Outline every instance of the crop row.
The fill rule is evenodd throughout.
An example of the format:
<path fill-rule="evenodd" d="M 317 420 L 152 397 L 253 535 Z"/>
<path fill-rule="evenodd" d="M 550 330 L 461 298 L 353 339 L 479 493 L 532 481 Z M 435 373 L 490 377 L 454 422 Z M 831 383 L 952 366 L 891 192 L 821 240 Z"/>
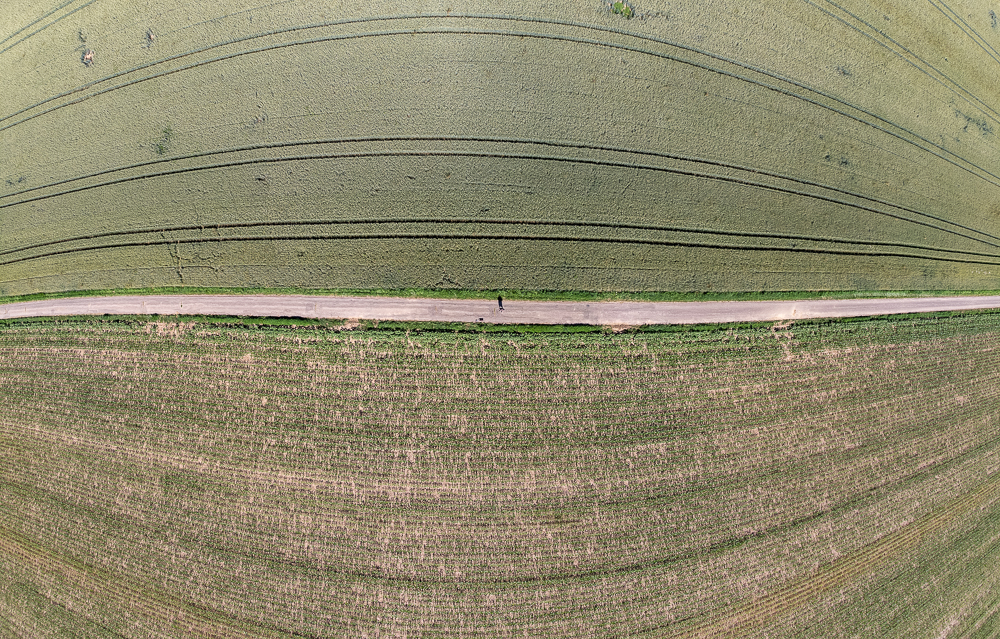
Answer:
<path fill-rule="evenodd" d="M 355 624 L 385 628 L 388 618 L 418 633 L 430 619 L 465 620 L 493 629 L 584 624 L 594 605 L 606 611 L 604 627 L 640 629 L 746 601 L 832 560 L 958 497 L 994 469 L 997 384 L 981 354 L 999 338 L 968 319 L 969 334 L 915 339 L 880 321 L 848 329 L 799 333 L 798 339 L 776 338 L 767 328 L 744 332 L 771 346 L 761 354 L 733 348 L 739 333 L 641 334 L 570 340 L 553 335 L 484 340 L 477 336 L 313 333 L 313 337 L 218 328 L 161 336 L 141 325 L 108 329 L 100 321 L 5 332 L 0 339 L 0 390 L 11 406 L 0 439 L 21 445 L 1 448 L 8 509 L 0 526 L 112 572 L 143 577 L 185 601 L 200 600 L 232 617 L 265 622 L 265 611 L 292 620 L 298 631 L 320 633 Z M 507 387 L 498 421 L 469 406 Z M 809 404 L 824 392 L 831 421 L 818 428 Z M 657 403 L 664 413 L 683 405 L 685 418 L 670 426 L 655 424 Z M 779 396 L 784 402 L 759 401 L 763 414 L 737 410 L 746 402 Z M 966 403 L 955 404 L 954 370 L 961 371 Z M 613 377 L 630 389 L 616 396 L 601 392 Z M 946 375 L 936 362 L 945 356 L 957 367 Z M 520 433 L 521 446 L 506 444 L 509 432 Z M 381 610 L 368 618 L 343 610 Z M 744 399 L 731 390 L 760 387 Z M 896 414 L 896 424 L 871 416 Z M 798 357 L 785 362 L 783 344 Z"/>
<path fill-rule="evenodd" d="M 517 284 L 556 289 L 760 290 L 764 288 L 930 288 L 968 281 L 972 263 L 995 268 L 998 238 L 979 193 L 998 184 L 995 167 L 978 155 L 981 144 L 952 145 L 850 92 L 830 91 L 761 66 L 656 35 L 656 30 L 631 33 L 569 16 L 436 15 L 358 16 L 307 24 L 289 14 L 262 31 L 248 24 L 222 39 L 203 22 L 174 30 L 199 39 L 182 48 L 179 41 L 141 49 L 116 42 L 115 64 L 48 77 L 22 103 L 7 101 L 0 123 L 21 174 L 10 176 L 0 206 L 5 215 L 4 293 L 102 286 L 111 288 L 186 282 L 205 285 L 446 286 L 489 288 L 517 276 Z M 510 210 L 519 218 L 582 217 L 590 228 L 556 233 L 557 227 L 452 229 L 347 229 L 345 233 L 284 226 L 285 245 L 261 242 L 264 233 L 235 232 L 234 220 L 350 216 L 398 218 L 408 212 L 433 210 L 462 216 Z M 200 103 L 217 75 L 233 83 L 213 92 L 236 96 L 249 80 L 296 99 L 261 100 L 252 124 L 230 115 L 245 110 L 241 100 Z M 95 126 L 73 139 L 48 138 L 60 120 L 83 121 L 92 113 L 106 114 L 119 141 L 107 146 Z M 374 76 L 342 60 L 380 58 L 391 53 L 404 63 Z M 309 87 L 289 87 L 284 65 L 314 63 L 318 74 Z M 802 135 L 790 138 L 790 153 L 778 140 L 747 144 L 761 130 L 783 135 L 789 121 L 801 122 Z M 198 237 L 197 228 L 230 228 L 233 247 Z M 522 65 L 523 54 L 576 71 L 548 79 L 543 65 Z M 174 131 L 178 147 L 167 150 L 147 140 L 162 129 Z M 396 255 L 399 270 L 389 269 L 353 251 Z M 629 118 L 598 118 L 611 98 Z M 406 84 L 426 74 L 432 90 L 411 91 Z M 624 75 L 607 66 L 626 55 L 631 71 Z M 183 263 L 178 246 L 194 249 L 197 264 Z M 660 224 L 696 237 L 661 237 Z M 459 250 L 476 238 L 483 240 L 475 255 Z M 427 103 L 421 95 L 448 95 L 444 103 Z M 555 249 L 535 243 L 546 238 L 563 240 Z M 350 108 L 328 108 L 331 100 L 351 102 Z M 440 61 L 469 53 L 458 66 Z M 936 180 L 911 179 L 925 168 Z M 44 207 L 46 224 L 39 224 L 34 207 Z M 136 113 L 147 94 L 157 102 Z M 397 104 L 390 114 L 378 112 L 381 104 Z M 150 237 L 171 228 L 175 238 Z M 509 91 L 519 83 L 533 91 Z"/>
<path fill-rule="evenodd" d="M 323 226 L 348 224 L 364 226 L 387 224 L 433 224 L 439 229 L 445 225 L 473 224 L 478 228 L 500 225 L 512 227 L 542 225 L 558 228 L 566 226 L 623 231 L 635 230 L 664 231 L 693 235 L 726 236 L 733 238 L 787 240 L 784 244 L 746 243 L 727 243 L 711 240 L 634 237 L 615 237 L 608 235 L 559 235 L 548 233 L 527 234 L 523 232 L 443 232 L 439 230 L 407 232 L 392 231 L 282 234 L 273 232 L 260 235 L 206 235 L 137 239 L 62 248 L 24 256 L 10 257 L 0 262 L 0 266 L 61 255 L 114 248 L 189 245 L 210 245 L 220 243 L 335 240 L 339 241 L 404 240 L 504 241 L 509 242 L 545 241 L 653 246 L 819 254 L 870 257 L 898 257 L 933 261 L 1000 266 L 1000 255 L 988 253 L 875 241 L 870 242 L 837 238 L 812 238 L 774 234 L 676 228 L 664 229 L 639 225 L 574 222 L 467 220 L 442 219 L 434 221 L 412 220 L 316 222 L 295 222 L 296 225 Z M 112 232 L 106 235 L 132 235 L 159 234 L 165 231 Z M 930 253 L 916 253 L 885 249 L 885 247 L 906 247 Z M 290 223 L 278 222 L 254 226 L 286 226 Z M 77 240 L 51 241 L 44 244 L 60 244 Z M 840 248 L 836 245 L 854 245 L 859 248 Z M 802 242 L 814 243 L 810 247 Z"/>
<path fill-rule="evenodd" d="M 993 183 L 1000 184 L 1000 178 L 987 169 L 900 125 L 832 94 L 753 65 L 664 39 L 551 17 L 543 18 L 528 16 L 466 15 L 446 14 L 376 16 L 293 26 L 216 43 L 117 72 L 100 80 L 50 97 L 0 118 L 0 124 L 28 112 L 22 119 L 6 123 L 1 131 L 97 96 L 158 78 L 245 55 L 253 55 L 288 47 L 362 38 L 426 35 L 478 35 L 540 39 L 629 52 L 659 58 L 723 76 L 737 83 L 747 83 L 827 111 L 832 116 L 853 120 L 884 135 L 891 136 Z M 546 27 L 568 27 L 582 32 L 638 41 L 645 46 L 628 45 L 619 42 L 555 33 L 524 32 L 501 29 L 479 29 L 461 28 L 435 29 L 421 28 L 327 35 L 298 41 L 280 41 L 250 49 L 236 47 L 258 40 L 265 41 L 279 36 L 343 26 L 414 20 L 415 19 L 457 23 L 479 20 L 501 25 L 529 24 Z M 181 61 L 180 65 L 145 74 L 146 70 Z M 236 49 L 198 59 L 215 50 Z M 75 95 L 102 84 L 108 85 L 82 95 Z M 646 46 L 660 47 L 659 52 Z M 949 79 L 954 86 L 962 86 Z M 185 58 L 195 59 L 185 63 Z"/>
<path fill-rule="evenodd" d="M 84 185 L 0 204 L 2 209 L 123 183 L 200 171 L 249 165 L 309 160 L 381 157 L 461 157 L 553 161 L 669 173 L 748 186 L 844 206 L 972 240 L 995 248 L 1000 237 L 936 215 L 874 197 L 817 182 L 719 161 L 653 151 L 564 141 L 471 136 L 382 136 L 315 140 L 249 145 L 146 161 L 99 171 L 21 190 L 0 197 L 4 199 L 83 181 L 92 181 Z M 676 167 L 645 164 L 633 161 L 531 154 L 513 151 L 486 152 L 462 150 L 442 150 L 431 147 L 421 150 L 362 151 L 273 157 L 251 157 L 198 166 L 186 166 L 185 161 L 221 155 L 237 155 L 249 152 L 315 146 L 348 146 L 407 142 L 428 143 L 439 142 L 519 147 L 524 146 L 599 152 L 616 156 L 622 155 L 645 159 L 671 160 L 682 163 Z M 350 223 L 364 223 L 365 220 L 291 221 L 174 226 L 121 232 L 108 232 L 35 244 L 6 251 L 0 255 L 69 241 L 138 233 L 153 233 L 212 228 L 245 228 L 249 226 Z M 745 233 L 749 237 L 814 240 L 832 242 L 863 243 L 856 240 L 779 234 Z M 686 231 L 727 235 L 740 234 L 714 229 L 681 229 L 621 224 L 602 224 L 610 227 Z M 142 174 L 131 174 L 127 172 L 165 163 L 178 165 L 174 168 Z M 687 166 L 737 170 L 739 177 L 705 172 L 705 168 L 694 169 Z M 533 220 L 515 221 L 524 224 L 574 224 L 590 226 L 599 224 Z M 914 244 L 870 242 L 875 245 L 936 249 Z M 92 182 L 95 178 L 126 172 L 125 176 L 101 182 Z M 442 221 L 463 222 L 459 219 L 429 220 L 400 218 L 400 222 Z M 778 181 L 769 183 L 759 181 L 762 176 Z M 816 192 L 802 191 L 802 187 L 820 189 Z M 785 187 L 784 183 L 796 184 L 795 188 Z M 395 220 L 371 220 L 375 222 L 391 222 Z M 473 218 L 472 222 L 490 222 Z"/>

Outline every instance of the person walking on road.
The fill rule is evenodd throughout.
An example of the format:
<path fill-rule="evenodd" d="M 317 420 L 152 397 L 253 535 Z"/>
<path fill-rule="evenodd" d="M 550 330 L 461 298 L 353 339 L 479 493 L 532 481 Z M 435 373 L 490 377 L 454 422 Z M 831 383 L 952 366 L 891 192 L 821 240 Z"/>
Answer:
<path fill-rule="evenodd" d="M 503 297 L 498 295 L 498 301 L 499 311 L 503 313 L 504 308 L 503 307 Z"/>

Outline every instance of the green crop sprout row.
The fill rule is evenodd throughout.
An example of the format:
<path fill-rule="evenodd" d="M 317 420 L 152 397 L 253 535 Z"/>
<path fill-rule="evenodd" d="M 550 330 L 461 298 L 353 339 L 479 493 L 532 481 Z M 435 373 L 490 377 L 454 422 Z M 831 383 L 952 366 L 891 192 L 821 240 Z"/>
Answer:
<path fill-rule="evenodd" d="M 444 333 L 390 329 L 285 328 L 199 320 L 104 319 L 8 322 L 0 332 L 0 461 L 8 522 L 0 533 L 0 568 L 20 590 L 4 590 L 0 611 L 26 628 L 40 618 L 32 591 L 60 605 L 90 591 L 104 594 L 84 615 L 71 610 L 51 623 L 85 632 L 92 621 L 134 628 L 174 614 L 203 636 L 272 627 L 269 610 L 282 610 L 279 631 L 314 636 L 373 636 L 391 627 L 415 635 L 472 623 L 491 636 L 610 636 L 664 628 L 666 634 L 737 626 L 748 634 L 777 618 L 785 635 L 822 636 L 797 627 L 789 600 L 811 620 L 832 618 L 857 634 L 873 623 L 872 607 L 900 631 L 926 627 L 942 615 L 935 601 L 988 590 L 997 551 L 990 536 L 976 537 L 1000 518 L 996 473 L 999 330 L 996 311 L 941 318 L 870 318 L 847 322 L 728 325 L 705 330 L 604 335 Z M 937 590 L 925 586 L 938 555 L 964 566 Z M 904 600 L 924 612 L 914 620 L 890 617 Z M 638 581 L 659 596 L 637 602 L 628 586 Z M 42 589 L 72 567 L 76 585 Z M 993 609 L 991 600 L 969 615 L 964 631 Z M 610 602 L 599 619 L 580 610 Z M 823 592 L 844 593 L 832 609 Z M 56 634 L 55 626 L 39 626 L 31 634 Z"/>

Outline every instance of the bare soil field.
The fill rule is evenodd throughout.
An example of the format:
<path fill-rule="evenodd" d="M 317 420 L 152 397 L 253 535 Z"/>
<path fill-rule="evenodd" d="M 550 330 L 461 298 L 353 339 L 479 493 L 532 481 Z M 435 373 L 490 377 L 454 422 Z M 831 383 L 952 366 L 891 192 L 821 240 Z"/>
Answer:
<path fill-rule="evenodd" d="M 999 42 L 994 8 L 982 1 L 912 3 L 902 0 L 763 0 L 737 6 L 726 0 L 632 2 L 631 20 L 602 0 L 390 2 L 71 0 L 62 3 L 22 0 L 0 20 L 0 295 L 175 285 L 384 289 L 427 288 L 619 291 L 946 290 L 993 289 L 1000 274 L 1000 95 L 996 78 Z"/>
<path fill-rule="evenodd" d="M 8 636 L 175 637 L 620 637 L 624 636 L 915 637 L 966 636 L 995 631 L 1000 599 L 1000 399 L 1000 325 L 996 311 L 941 318 L 899 318 L 578 334 L 375 329 L 322 321 L 273 325 L 260 320 L 151 321 L 140 317 L 6 321 L 0 329 L 0 635 Z"/>

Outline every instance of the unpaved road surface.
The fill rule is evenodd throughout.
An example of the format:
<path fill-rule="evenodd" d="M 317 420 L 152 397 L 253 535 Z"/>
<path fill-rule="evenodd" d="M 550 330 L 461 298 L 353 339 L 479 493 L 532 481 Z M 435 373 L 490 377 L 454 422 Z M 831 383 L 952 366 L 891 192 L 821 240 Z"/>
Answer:
<path fill-rule="evenodd" d="M 378 297 L 175 295 L 64 298 L 0 305 L 0 319 L 47 316 L 94 315 L 112 314 L 209 315 L 459 322 L 475 322 L 513 324 L 577 324 L 602 325 L 686 324 L 794 320 L 811 318 L 840 317 L 994 308 L 1000 307 L 1000 296 L 877 299 L 771 301 L 662 302 L 554 302 L 505 300 L 503 313 L 495 300 L 461 300 Z"/>

